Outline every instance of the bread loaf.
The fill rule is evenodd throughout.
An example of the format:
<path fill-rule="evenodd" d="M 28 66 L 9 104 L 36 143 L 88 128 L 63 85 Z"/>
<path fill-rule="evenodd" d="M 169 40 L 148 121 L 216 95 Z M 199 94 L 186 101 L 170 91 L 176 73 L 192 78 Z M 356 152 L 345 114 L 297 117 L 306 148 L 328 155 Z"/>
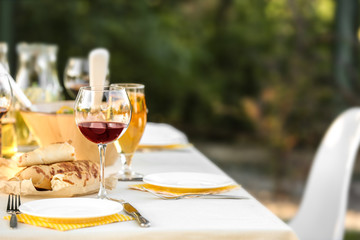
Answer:
<path fill-rule="evenodd" d="M 46 147 L 39 148 L 33 151 L 25 153 L 16 160 L 19 167 L 24 167 L 33 165 L 46 164 L 50 164 L 58 162 L 71 161 L 75 161 L 75 150 L 73 146 L 67 142 L 62 143 L 57 143 L 45 146 Z"/>
<path fill-rule="evenodd" d="M 62 162 L 49 165 L 36 165 L 30 166 L 24 169 L 17 173 L 15 177 L 16 177 L 20 180 L 31 179 L 33 184 L 35 188 L 50 190 L 54 189 L 53 188 L 52 184 L 58 188 L 65 185 L 67 186 L 71 185 L 80 187 L 95 183 L 99 183 L 99 168 L 98 164 L 88 160 L 83 160 L 79 161 L 67 162 Z"/>

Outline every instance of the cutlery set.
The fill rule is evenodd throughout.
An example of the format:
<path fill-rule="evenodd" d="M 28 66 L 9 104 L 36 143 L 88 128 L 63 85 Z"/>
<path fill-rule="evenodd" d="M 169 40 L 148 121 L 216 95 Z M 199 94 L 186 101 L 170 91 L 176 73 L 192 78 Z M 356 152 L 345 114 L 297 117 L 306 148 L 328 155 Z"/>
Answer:
<path fill-rule="evenodd" d="M 142 187 L 141 188 L 141 189 L 152 194 L 154 194 L 153 195 L 165 200 L 176 200 L 188 198 L 195 198 L 214 199 L 236 199 L 241 200 L 250 199 L 247 197 L 233 195 L 217 194 L 208 194 L 210 193 L 202 194 L 183 194 L 178 196 L 170 195 L 171 194 L 158 193 L 149 189 Z"/>

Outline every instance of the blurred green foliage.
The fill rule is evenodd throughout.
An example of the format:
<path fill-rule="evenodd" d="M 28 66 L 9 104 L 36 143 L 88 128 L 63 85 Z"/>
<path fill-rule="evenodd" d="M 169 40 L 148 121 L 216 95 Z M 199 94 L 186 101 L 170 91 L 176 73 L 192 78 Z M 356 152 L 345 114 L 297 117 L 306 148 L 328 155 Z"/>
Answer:
<path fill-rule="evenodd" d="M 100 0 L 63 0 L 58 2 L 43 0 L 14 0 L 13 5 L 13 17 L 9 23 L 12 27 L 12 40 L 14 44 L 22 41 L 55 43 L 59 45 L 58 67 L 61 78 L 67 58 L 74 56 L 87 56 L 90 50 L 97 47 L 106 47 L 111 53 L 110 68 L 111 82 L 137 82 L 146 84 L 146 92 L 150 121 L 168 122 L 182 129 L 191 137 L 198 137 L 234 140 L 260 140 L 284 153 L 296 147 L 315 147 L 331 120 L 347 105 L 341 105 L 335 100 L 338 94 L 333 75 L 333 64 L 335 3 L 331 0 L 271 0 L 236 1 L 228 0 L 211 0 L 175 1 L 153 0 L 126 1 Z"/>
<path fill-rule="evenodd" d="M 360 233 L 357 231 L 346 231 L 344 238 L 346 240 L 355 240 L 360 238 Z"/>

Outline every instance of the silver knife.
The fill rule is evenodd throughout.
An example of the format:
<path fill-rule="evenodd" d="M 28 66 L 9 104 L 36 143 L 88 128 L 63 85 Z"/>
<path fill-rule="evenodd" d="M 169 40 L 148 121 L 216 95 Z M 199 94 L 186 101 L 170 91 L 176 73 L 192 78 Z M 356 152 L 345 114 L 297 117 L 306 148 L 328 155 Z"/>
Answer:
<path fill-rule="evenodd" d="M 141 227 L 149 227 L 151 226 L 150 222 L 139 213 L 138 210 L 129 203 L 124 200 L 120 199 L 109 198 L 109 200 L 115 201 L 121 203 L 123 206 L 124 207 L 124 211 L 128 214 L 134 217 Z"/>

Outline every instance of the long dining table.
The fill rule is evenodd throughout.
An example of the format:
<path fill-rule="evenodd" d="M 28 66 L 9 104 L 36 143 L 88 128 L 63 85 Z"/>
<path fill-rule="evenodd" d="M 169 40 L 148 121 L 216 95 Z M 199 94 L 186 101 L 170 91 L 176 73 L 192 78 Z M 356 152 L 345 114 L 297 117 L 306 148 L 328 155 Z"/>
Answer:
<path fill-rule="evenodd" d="M 229 194 L 249 197 L 245 200 L 231 199 L 207 199 L 195 198 L 176 200 L 163 200 L 147 192 L 130 189 L 129 186 L 140 182 L 121 182 L 117 183 L 116 187 L 108 192 L 111 197 L 126 200 L 138 209 L 141 214 L 151 222 L 151 228 L 141 228 L 136 221 L 119 222 L 98 226 L 66 231 L 61 231 L 20 223 L 16 229 L 10 229 L 8 220 L 2 218 L 7 215 L 6 210 L 7 195 L 2 193 L 0 197 L 1 214 L 0 227 L 0 239 L 28 239 L 47 240 L 64 239 L 68 240 L 75 239 L 139 239 L 143 240 L 150 239 L 207 239 L 238 239 L 251 240 L 255 239 L 288 240 L 298 240 L 295 232 L 284 222 L 271 212 L 250 194 L 246 190 L 244 186 L 224 194 Z M 146 151 L 136 153 L 133 162 L 133 169 L 146 175 L 154 173 L 171 172 L 196 172 L 226 175 L 222 170 L 193 146 L 181 149 L 172 149 L 157 151 Z M 23 203 L 40 198 L 22 196 Z M 96 194 L 82 197 L 96 198 Z"/>

